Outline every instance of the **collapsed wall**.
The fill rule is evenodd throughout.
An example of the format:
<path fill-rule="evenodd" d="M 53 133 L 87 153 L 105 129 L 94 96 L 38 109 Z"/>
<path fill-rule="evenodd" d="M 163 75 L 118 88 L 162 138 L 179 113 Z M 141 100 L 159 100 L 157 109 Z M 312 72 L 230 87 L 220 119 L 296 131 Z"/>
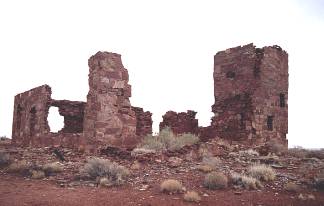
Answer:
<path fill-rule="evenodd" d="M 135 113 L 136 117 L 136 135 L 140 137 L 143 137 L 147 135 L 152 134 L 152 122 L 153 124 L 152 117 L 152 113 L 148 111 L 144 112 L 143 108 L 137 107 L 132 107 L 132 109 Z"/>
<path fill-rule="evenodd" d="M 177 113 L 173 111 L 168 111 L 167 113 L 162 116 L 163 120 L 159 125 L 160 131 L 164 128 L 169 126 L 171 130 L 176 134 L 188 133 L 197 134 L 198 132 L 198 121 L 199 120 L 195 119 L 196 113 L 197 112 L 190 110 L 186 111 L 188 112 L 183 112 Z"/>

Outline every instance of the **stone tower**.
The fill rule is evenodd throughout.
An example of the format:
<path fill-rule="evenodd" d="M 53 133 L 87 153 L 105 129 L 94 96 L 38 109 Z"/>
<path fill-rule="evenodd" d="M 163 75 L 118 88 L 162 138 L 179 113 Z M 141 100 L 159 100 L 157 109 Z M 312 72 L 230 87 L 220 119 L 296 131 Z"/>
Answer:
<path fill-rule="evenodd" d="M 214 115 L 211 126 L 216 133 L 221 137 L 236 140 L 249 139 L 255 142 L 263 142 L 275 138 L 286 144 L 286 136 L 288 129 L 288 54 L 278 46 L 273 46 L 260 48 L 256 48 L 252 43 L 247 45 L 233 48 L 218 52 L 214 57 L 214 93 L 215 103 L 212 108 Z"/>
<path fill-rule="evenodd" d="M 106 52 L 98 52 L 88 60 L 89 68 L 89 92 L 87 96 L 87 104 L 85 109 L 84 124 L 84 136 L 87 142 L 87 145 L 110 145 L 128 147 L 132 147 L 138 142 L 138 138 L 136 135 L 136 113 L 132 110 L 129 98 L 131 95 L 131 87 L 128 83 L 129 78 L 127 70 L 124 67 L 121 60 L 121 56 L 118 54 Z"/>

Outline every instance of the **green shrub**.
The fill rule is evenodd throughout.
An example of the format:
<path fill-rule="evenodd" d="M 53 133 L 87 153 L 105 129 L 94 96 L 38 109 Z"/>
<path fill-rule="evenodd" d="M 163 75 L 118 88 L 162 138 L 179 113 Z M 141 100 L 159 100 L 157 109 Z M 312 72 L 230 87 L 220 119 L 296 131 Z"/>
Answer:
<path fill-rule="evenodd" d="M 0 167 L 8 165 L 10 162 L 10 155 L 7 153 L 3 151 L 0 151 Z"/>
<path fill-rule="evenodd" d="M 137 148 L 149 150 L 159 151 L 168 150 L 175 150 L 180 149 L 185 146 L 188 145 L 192 145 L 198 142 L 199 141 L 199 137 L 195 135 L 191 134 L 182 134 L 178 136 L 177 136 L 173 133 L 169 127 L 165 127 L 159 134 L 155 136 L 149 135 L 145 136 L 142 141 L 138 146 Z"/>
<path fill-rule="evenodd" d="M 204 182 L 204 186 L 209 189 L 222 189 L 227 187 L 228 183 L 228 179 L 223 173 L 217 172 L 211 172 L 205 176 Z"/>
<path fill-rule="evenodd" d="M 276 175 L 275 171 L 269 166 L 263 164 L 257 165 L 259 164 L 251 166 L 248 170 L 248 175 L 262 181 L 273 181 L 275 179 Z"/>
<path fill-rule="evenodd" d="M 181 192 L 182 190 L 182 184 L 177 180 L 172 179 L 168 179 L 166 180 L 165 180 L 161 183 L 160 188 L 162 192 L 172 193 Z"/>
<path fill-rule="evenodd" d="M 84 166 L 84 167 L 80 169 L 80 172 L 83 177 L 88 177 L 91 179 L 95 179 L 105 177 L 111 182 L 116 185 L 123 184 L 128 177 L 130 173 L 129 172 L 125 167 L 118 164 L 114 162 L 112 162 L 106 159 L 94 158 L 90 158 L 87 162 Z"/>

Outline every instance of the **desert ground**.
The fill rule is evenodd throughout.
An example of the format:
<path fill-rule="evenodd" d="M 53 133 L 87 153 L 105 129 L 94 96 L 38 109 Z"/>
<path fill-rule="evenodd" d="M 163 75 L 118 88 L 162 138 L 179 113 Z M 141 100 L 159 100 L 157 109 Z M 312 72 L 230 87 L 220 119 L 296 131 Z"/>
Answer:
<path fill-rule="evenodd" d="M 280 205 L 284 206 L 295 205 L 324 205 L 324 150 L 310 151 L 299 148 L 286 150 L 281 146 L 274 143 L 260 146 L 243 145 L 236 142 L 228 142 L 218 138 L 205 142 L 196 142 L 183 145 L 179 148 L 160 151 L 148 149 L 144 147 L 131 151 L 109 147 L 101 150 L 96 154 L 90 154 L 72 149 L 47 147 L 41 148 L 20 148 L 11 144 L 9 139 L 3 138 L 0 142 L 0 206 L 34 205 L 45 206 L 64 205 L 68 206 L 97 205 L 140 205 L 144 206 L 167 205 L 229 205 L 249 205 L 267 206 Z M 253 168 L 262 165 L 263 170 L 258 175 L 252 172 Z M 194 190 L 194 195 L 189 192 Z M 211 174 L 216 175 L 215 179 Z"/>

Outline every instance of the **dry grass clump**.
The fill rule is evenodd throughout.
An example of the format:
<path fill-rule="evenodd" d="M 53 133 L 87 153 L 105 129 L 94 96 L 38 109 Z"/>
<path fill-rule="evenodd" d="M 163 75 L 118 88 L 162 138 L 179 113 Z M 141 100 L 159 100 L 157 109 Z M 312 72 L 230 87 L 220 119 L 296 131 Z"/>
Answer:
<path fill-rule="evenodd" d="M 217 172 L 212 172 L 208 174 L 205 177 L 204 181 L 204 185 L 206 188 L 215 190 L 216 189 L 222 189 L 227 187 L 228 183 L 228 179 L 223 173 Z"/>
<path fill-rule="evenodd" d="M 285 184 L 284 187 L 285 190 L 291 192 L 295 192 L 295 193 L 299 191 L 300 191 L 300 186 L 292 182 L 289 182 Z"/>
<path fill-rule="evenodd" d="M 220 166 L 222 162 L 220 158 L 216 157 L 208 156 L 210 157 L 205 156 L 204 158 L 203 156 L 202 163 L 203 165 L 207 165 L 214 169 L 215 169 Z"/>
<path fill-rule="evenodd" d="M 24 160 L 19 161 L 15 162 L 14 162 L 9 165 L 7 169 L 7 172 L 12 173 L 28 174 L 29 172 L 30 167 L 31 169 L 31 165 L 26 162 L 28 161 Z"/>
<path fill-rule="evenodd" d="M 197 202 L 201 201 L 201 199 L 197 192 L 193 191 L 188 191 L 184 196 L 184 200 L 188 202 Z"/>
<path fill-rule="evenodd" d="M 32 170 L 31 173 L 31 178 L 34 179 L 41 179 L 45 178 L 45 172 L 41 170 Z"/>
<path fill-rule="evenodd" d="M 80 170 L 81 176 L 90 178 L 91 179 L 95 179 L 105 177 L 111 182 L 115 185 L 119 185 L 124 183 L 128 177 L 130 173 L 129 173 L 128 169 L 114 162 L 112 162 L 106 159 L 94 158 L 90 158 L 87 162 Z"/>
<path fill-rule="evenodd" d="M 142 149 L 158 151 L 169 150 L 176 150 L 181 148 L 187 145 L 192 145 L 198 142 L 199 141 L 199 137 L 195 135 L 191 134 L 184 134 L 177 136 L 173 133 L 169 127 L 165 127 L 159 134 L 155 136 L 149 135 L 145 136 L 142 141 L 139 145 L 138 148 Z"/>
<path fill-rule="evenodd" d="M 213 169 L 211 166 L 207 165 L 199 165 L 197 168 L 198 170 L 205 173 L 208 173 L 214 170 Z"/>
<path fill-rule="evenodd" d="M 258 157 L 259 155 L 260 154 L 256 151 L 252 149 L 247 149 L 249 150 L 245 150 L 239 151 L 239 156 L 250 157 Z"/>
<path fill-rule="evenodd" d="M 5 166 L 9 164 L 10 162 L 10 155 L 7 153 L 3 151 L 0 151 L 0 167 L 3 166 Z"/>
<path fill-rule="evenodd" d="M 236 173 L 232 173 L 231 176 L 231 177 L 233 184 L 242 186 L 246 189 L 255 189 L 253 190 L 259 189 L 263 187 L 260 181 L 255 178 L 251 177 L 241 174 Z"/>
<path fill-rule="evenodd" d="M 258 164 L 251 166 L 248 170 L 248 175 L 262 181 L 273 181 L 275 179 L 276 175 L 275 171 L 269 166 L 262 164 Z"/>
<path fill-rule="evenodd" d="M 166 180 L 165 180 L 161 183 L 160 188 L 162 192 L 173 193 L 181 192 L 183 189 L 182 184 L 177 180 L 172 179 L 168 179 Z"/>
<path fill-rule="evenodd" d="M 63 167 L 59 164 L 61 163 L 55 162 L 51 163 L 48 163 L 44 165 L 43 164 L 42 170 L 48 175 L 52 174 L 53 173 L 58 173 L 63 171 Z"/>

